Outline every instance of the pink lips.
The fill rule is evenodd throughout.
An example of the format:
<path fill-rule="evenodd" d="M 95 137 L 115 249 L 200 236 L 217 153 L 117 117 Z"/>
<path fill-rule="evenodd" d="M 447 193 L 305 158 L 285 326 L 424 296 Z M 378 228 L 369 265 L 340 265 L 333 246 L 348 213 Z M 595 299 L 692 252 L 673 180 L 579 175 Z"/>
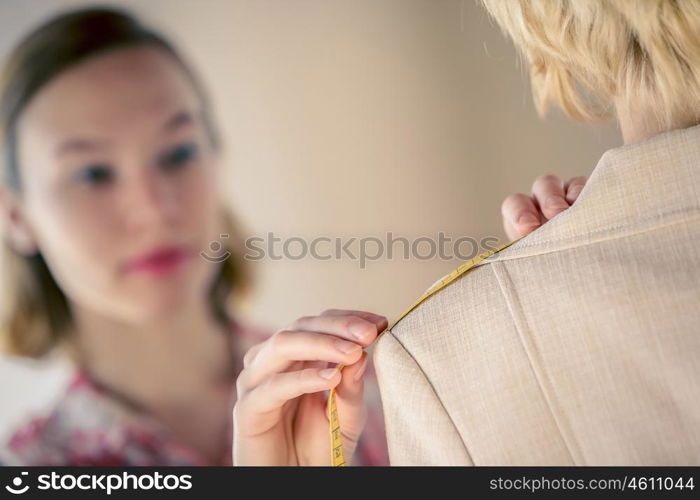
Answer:
<path fill-rule="evenodd" d="M 158 275 L 168 273 L 174 270 L 186 260 L 190 254 L 186 247 L 169 246 L 167 247 L 161 247 L 143 256 L 131 261 L 127 266 L 127 270 L 141 272 Z"/>

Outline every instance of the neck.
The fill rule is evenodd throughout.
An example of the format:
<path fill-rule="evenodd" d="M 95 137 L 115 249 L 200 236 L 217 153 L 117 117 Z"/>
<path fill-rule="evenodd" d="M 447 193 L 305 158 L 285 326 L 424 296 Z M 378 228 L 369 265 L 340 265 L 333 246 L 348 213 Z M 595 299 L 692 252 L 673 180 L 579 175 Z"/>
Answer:
<path fill-rule="evenodd" d="M 654 112 L 639 102 L 624 103 L 620 100 L 616 100 L 615 107 L 619 126 L 624 140 L 624 144 L 628 144 L 640 141 L 671 130 L 686 128 L 700 124 L 700 109 L 690 107 L 683 116 L 677 116 L 671 124 L 665 127 L 660 124 Z"/>
<path fill-rule="evenodd" d="M 192 400 L 193 396 L 208 392 L 230 389 L 235 376 L 232 369 L 233 351 L 225 327 L 217 322 L 206 306 L 205 300 L 195 307 L 184 308 L 166 319 L 136 324 L 128 323 L 76 305 L 72 307 L 75 324 L 76 352 L 78 362 L 95 380 L 144 407 L 156 413 L 161 409 Z"/>

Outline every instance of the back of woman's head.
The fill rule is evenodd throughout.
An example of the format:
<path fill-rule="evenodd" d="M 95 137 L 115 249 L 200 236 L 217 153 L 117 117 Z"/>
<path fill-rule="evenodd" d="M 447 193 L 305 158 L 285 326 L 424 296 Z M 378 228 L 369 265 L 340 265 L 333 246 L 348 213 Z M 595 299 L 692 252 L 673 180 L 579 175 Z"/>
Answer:
<path fill-rule="evenodd" d="M 529 65 L 533 93 L 538 111 L 543 117 L 550 102 L 557 104 L 568 116 L 581 121 L 597 121 L 609 117 L 612 105 L 616 103 L 642 111 L 662 130 L 670 129 L 675 122 L 700 121 L 700 1 L 690 0 L 482 0 L 491 15 L 522 51 Z"/>
<path fill-rule="evenodd" d="M 218 149 L 219 143 L 206 94 L 194 73 L 168 41 L 159 34 L 145 26 L 129 13 L 114 8 L 88 8 L 61 14 L 30 32 L 14 49 L 5 62 L 0 77 L 0 150 L 2 154 L 2 188 L 21 196 L 23 185 L 18 152 L 18 123 L 23 113 L 37 93 L 58 76 L 88 59 L 119 49 L 145 45 L 156 47 L 168 54 L 184 72 L 194 88 L 201 105 L 204 127 L 214 149 Z M 60 345 L 68 338 L 71 316 L 66 297 L 54 279 L 40 251 L 28 254 L 18 251 L 6 238 L 2 250 L 3 263 L 2 277 L 4 293 L 0 295 L 5 307 L 1 319 L 1 340 L 6 351 L 24 356 L 40 356 Z M 247 280 L 247 275 L 241 255 L 241 244 L 231 215 L 222 207 L 223 218 L 230 236 L 228 240 L 232 257 L 224 261 L 210 291 L 210 296 L 214 314 L 223 321 L 227 320 L 228 303 L 234 290 L 241 291 Z"/>

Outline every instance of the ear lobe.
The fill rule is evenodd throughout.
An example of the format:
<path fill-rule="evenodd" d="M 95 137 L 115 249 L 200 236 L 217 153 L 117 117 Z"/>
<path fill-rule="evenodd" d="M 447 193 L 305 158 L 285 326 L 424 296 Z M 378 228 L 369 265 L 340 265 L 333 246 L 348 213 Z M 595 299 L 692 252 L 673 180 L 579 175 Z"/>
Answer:
<path fill-rule="evenodd" d="M 24 215 L 20 201 L 15 194 L 10 192 L 5 188 L 0 188 L 0 210 L 2 217 L 0 226 L 2 229 L 6 240 L 14 250 L 23 255 L 30 256 L 38 253 L 38 246 L 32 230 Z"/>

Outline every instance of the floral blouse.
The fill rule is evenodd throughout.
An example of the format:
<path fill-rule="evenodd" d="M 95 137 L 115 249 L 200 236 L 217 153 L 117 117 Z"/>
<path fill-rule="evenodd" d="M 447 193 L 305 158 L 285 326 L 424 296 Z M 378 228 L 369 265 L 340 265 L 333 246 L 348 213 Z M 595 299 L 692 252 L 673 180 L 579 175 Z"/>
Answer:
<path fill-rule="evenodd" d="M 229 420 L 226 452 L 215 463 L 181 443 L 156 419 L 132 407 L 91 378 L 84 370 L 76 369 L 70 382 L 56 404 L 44 414 L 35 415 L 17 429 L 0 450 L 0 459 L 5 465 L 93 466 L 191 466 L 232 465 L 232 419 Z M 355 465 L 389 465 L 379 393 L 371 362 L 366 369 L 365 397 L 368 408 L 368 421 L 351 463 Z M 245 349 L 265 339 L 267 335 L 259 330 L 233 323 L 238 345 L 243 345 Z M 242 359 L 235 371 L 242 369 Z"/>

